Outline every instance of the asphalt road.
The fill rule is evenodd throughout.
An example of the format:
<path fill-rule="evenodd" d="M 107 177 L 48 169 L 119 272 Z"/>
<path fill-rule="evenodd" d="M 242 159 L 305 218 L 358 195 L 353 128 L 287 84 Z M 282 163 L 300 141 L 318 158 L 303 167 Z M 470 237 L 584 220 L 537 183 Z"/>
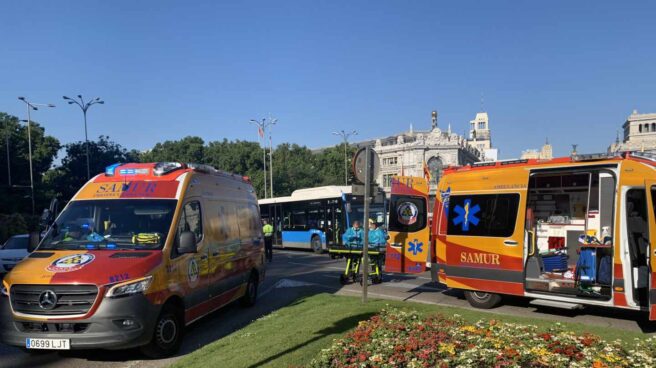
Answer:
<path fill-rule="evenodd" d="M 176 357 L 159 360 L 146 360 L 136 350 L 124 351 L 104 351 L 100 350 L 84 351 L 52 352 L 29 354 L 12 347 L 0 345 L 0 367 L 64 367 L 68 368 L 85 367 L 103 368 L 108 367 L 165 367 L 181 357 L 201 347 L 225 336 L 256 319 L 288 304 L 299 297 L 320 293 L 331 293 L 356 296 L 361 295 L 361 286 L 357 284 L 342 286 L 339 282 L 339 274 L 344 266 L 344 260 L 332 260 L 328 256 L 299 251 L 275 251 L 274 262 L 269 265 L 265 281 L 260 287 L 259 299 L 255 307 L 245 309 L 235 305 L 228 306 L 200 320 L 187 329 L 182 349 Z M 656 332 L 656 325 L 648 322 L 644 313 L 602 308 L 586 308 L 577 312 L 529 305 L 526 299 L 510 299 L 502 306 L 489 312 L 568 322 L 576 322 L 644 332 L 650 334 Z M 414 276 L 400 275 L 385 275 L 384 283 L 369 286 L 369 295 L 373 298 L 392 299 L 434 304 L 437 312 L 440 305 L 446 305 L 471 308 L 460 292 L 447 290 L 432 282 L 428 273 Z"/>

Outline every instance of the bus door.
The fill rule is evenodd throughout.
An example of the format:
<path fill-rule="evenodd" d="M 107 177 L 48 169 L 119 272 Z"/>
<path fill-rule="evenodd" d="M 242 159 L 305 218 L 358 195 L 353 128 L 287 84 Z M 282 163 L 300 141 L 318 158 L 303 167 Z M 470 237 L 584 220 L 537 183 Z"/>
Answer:
<path fill-rule="evenodd" d="M 282 245 L 282 209 L 280 204 L 275 204 L 270 207 L 270 213 L 271 223 L 274 228 L 273 246 L 274 245 L 278 246 Z"/>
<path fill-rule="evenodd" d="M 649 320 L 656 320 L 656 251 L 649 240 L 647 243 L 650 273 L 649 286 Z M 649 237 L 649 239 L 656 239 L 656 181 L 648 180 L 646 182 L 646 188 L 648 200 Z"/>
<path fill-rule="evenodd" d="M 389 217 L 389 241 L 386 249 L 385 266 L 386 272 L 419 273 L 426 271 L 426 263 L 430 246 L 430 230 L 428 224 L 428 182 L 422 177 L 393 177 L 391 185 L 391 191 Z"/>

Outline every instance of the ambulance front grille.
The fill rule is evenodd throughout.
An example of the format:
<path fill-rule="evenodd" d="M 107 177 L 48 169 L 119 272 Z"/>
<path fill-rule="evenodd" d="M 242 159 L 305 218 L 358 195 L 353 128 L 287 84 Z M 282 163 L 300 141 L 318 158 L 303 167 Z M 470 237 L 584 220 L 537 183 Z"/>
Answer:
<path fill-rule="evenodd" d="M 31 315 L 50 316 L 55 316 L 78 315 L 85 314 L 90 310 L 94 303 L 98 294 L 98 288 L 94 285 L 12 285 L 10 288 L 10 300 L 14 312 Z M 52 297 L 53 292 L 56 297 Z"/>

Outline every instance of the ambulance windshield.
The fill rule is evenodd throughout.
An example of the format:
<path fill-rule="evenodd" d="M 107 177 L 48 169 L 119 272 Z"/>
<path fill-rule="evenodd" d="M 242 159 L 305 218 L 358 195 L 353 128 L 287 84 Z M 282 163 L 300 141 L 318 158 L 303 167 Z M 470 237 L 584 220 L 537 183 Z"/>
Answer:
<path fill-rule="evenodd" d="M 39 249 L 109 249 L 161 249 L 165 243 L 175 210 L 177 200 L 127 199 L 118 200 L 91 200 L 75 201 L 69 204 L 49 230 Z"/>

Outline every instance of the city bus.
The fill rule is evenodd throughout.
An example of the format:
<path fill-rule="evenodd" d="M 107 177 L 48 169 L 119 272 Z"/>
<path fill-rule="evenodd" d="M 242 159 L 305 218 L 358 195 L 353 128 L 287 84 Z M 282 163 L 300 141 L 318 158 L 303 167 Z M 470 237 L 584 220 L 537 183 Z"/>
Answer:
<path fill-rule="evenodd" d="M 342 245 L 342 235 L 357 219 L 362 224 L 364 212 L 364 204 L 362 196 L 353 195 L 351 186 L 322 186 L 324 187 L 307 188 L 295 190 L 290 196 L 272 198 L 259 200 L 260 212 L 263 219 L 267 219 L 274 228 L 273 245 L 282 248 L 297 248 L 310 249 L 317 253 L 321 253 L 333 245 Z M 370 218 L 382 226 L 386 226 L 385 202 L 380 193 L 370 206 Z"/>
<path fill-rule="evenodd" d="M 433 214 L 434 220 L 431 226 L 431 259 L 434 279 L 450 288 L 463 290 L 467 300 L 474 307 L 491 308 L 501 304 L 503 294 L 532 298 L 531 304 L 575 310 L 586 305 L 620 308 L 648 312 L 650 320 L 656 320 L 656 255 L 651 245 L 656 237 L 656 159 L 643 153 L 625 153 L 620 155 L 592 154 L 541 160 L 532 159 L 489 162 L 447 169 L 439 183 Z M 426 212 L 418 211 L 419 223 Z M 392 203 L 390 213 L 398 209 Z M 414 235 L 408 230 L 408 239 Z"/>

